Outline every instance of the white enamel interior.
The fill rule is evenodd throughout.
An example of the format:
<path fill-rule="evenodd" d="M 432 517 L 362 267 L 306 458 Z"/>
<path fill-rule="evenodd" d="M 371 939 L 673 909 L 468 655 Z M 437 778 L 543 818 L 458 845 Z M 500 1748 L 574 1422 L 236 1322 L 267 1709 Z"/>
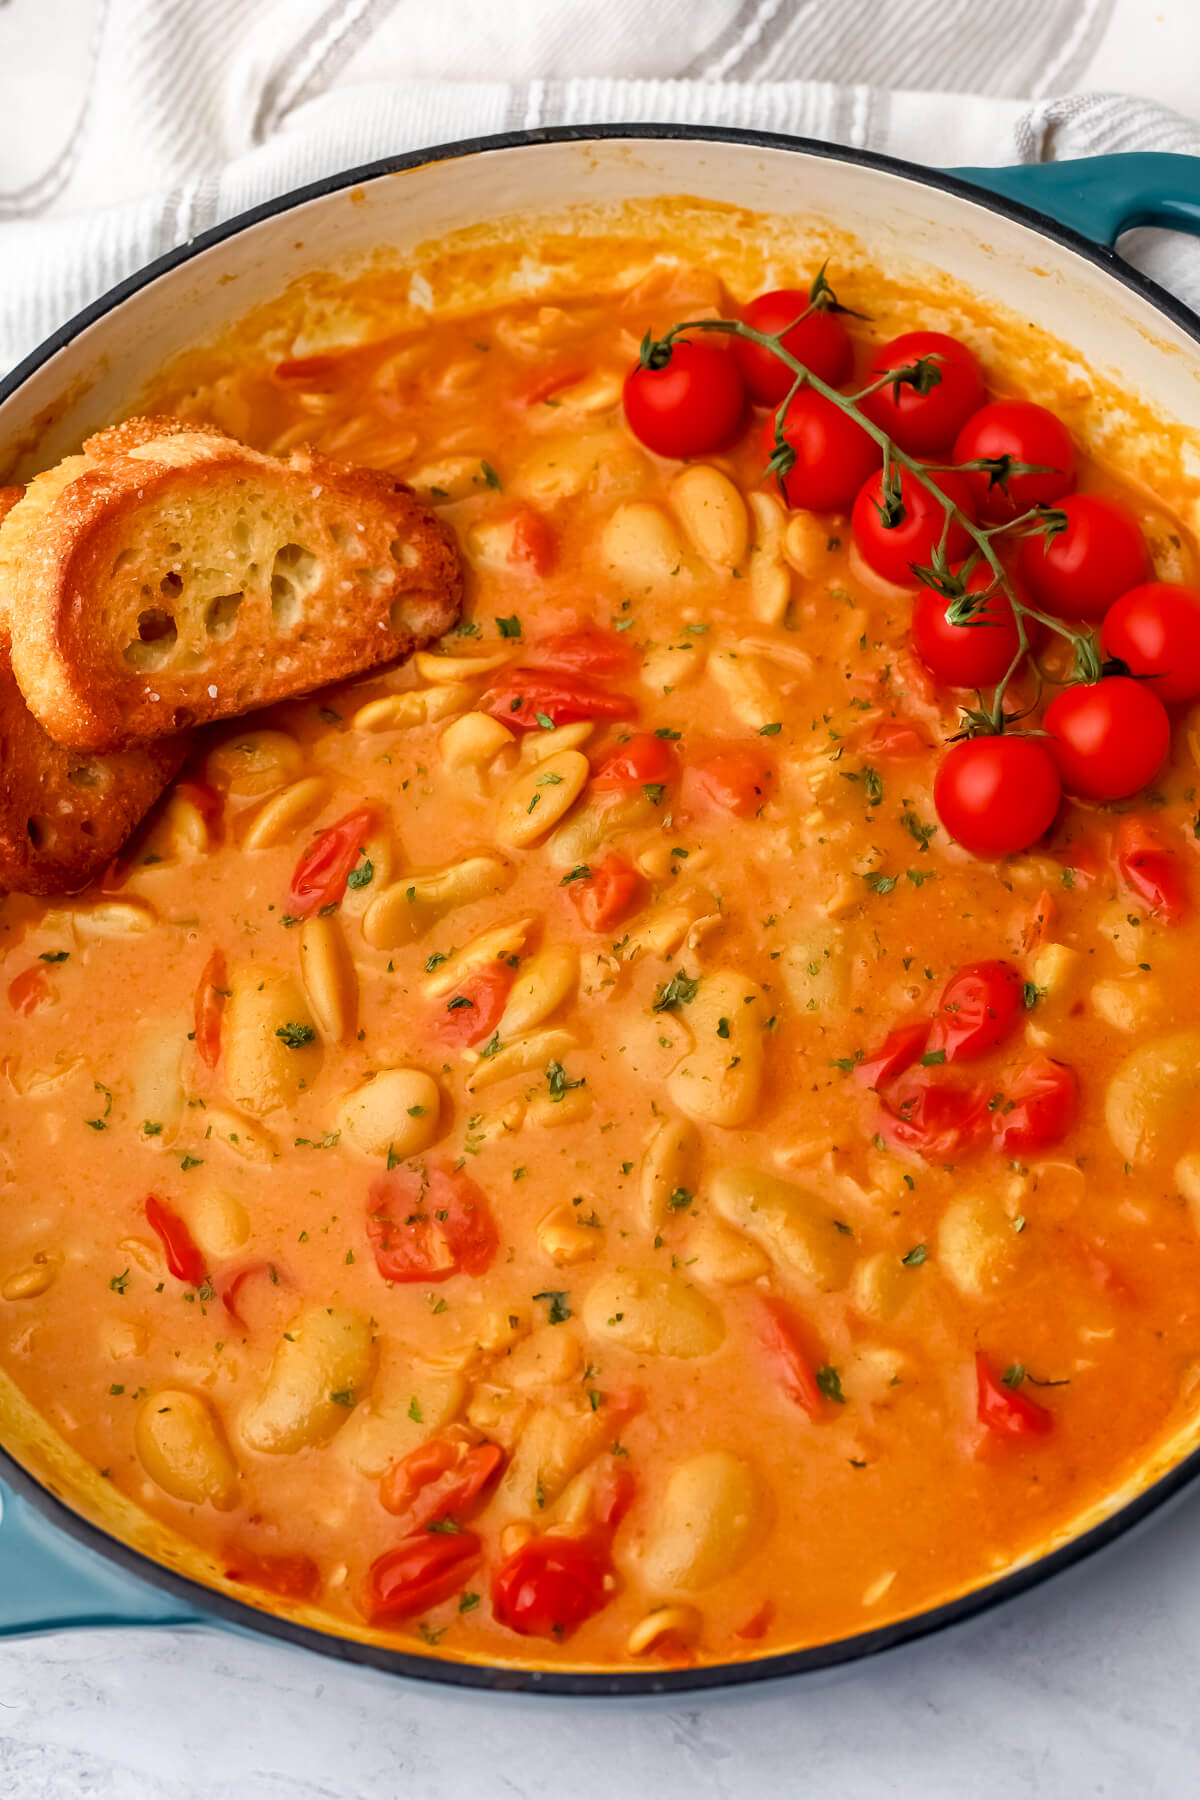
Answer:
<path fill-rule="evenodd" d="M 1182 424 L 1200 428 L 1200 357 L 1192 340 L 1157 309 L 1082 256 L 988 209 L 900 175 L 812 154 L 733 143 L 629 138 L 514 146 L 437 161 L 306 202 L 260 222 L 164 273 L 82 332 L 27 379 L 0 409 L 0 470 L 22 449 L 21 475 L 62 455 L 88 430 L 123 414 L 143 384 L 177 353 L 209 338 L 308 270 L 386 248 L 399 252 L 452 231 L 506 215 L 557 210 L 572 203 L 599 204 L 683 193 L 765 212 L 825 217 L 862 240 L 885 270 L 890 262 L 938 268 L 1073 345 L 1097 372 L 1118 374 L 1127 390 Z"/>

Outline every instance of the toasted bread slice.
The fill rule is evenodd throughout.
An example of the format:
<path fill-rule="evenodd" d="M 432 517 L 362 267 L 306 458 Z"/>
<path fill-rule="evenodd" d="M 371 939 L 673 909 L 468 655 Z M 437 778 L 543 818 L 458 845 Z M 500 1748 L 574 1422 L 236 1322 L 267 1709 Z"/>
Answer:
<path fill-rule="evenodd" d="M 193 429 L 179 421 L 134 419 L 88 440 L 83 453 L 36 478 L 0 528 L 0 609 L 10 622 L 13 669 L 30 709 L 56 742 L 78 750 L 107 751 L 255 709 L 405 656 L 450 628 L 462 607 L 462 572 L 451 532 L 403 484 L 384 474 L 336 463 L 304 450 L 284 461 L 249 449 L 213 429 Z"/>
<path fill-rule="evenodd" d="M 110 756 L 89 756 L 63 749 L 53 743 L 28 710 L 11 668 L 7 630 L 0 626 L 0 891 L 49 894 L 78 890 L 111 861 L 183 761 L 186 745 L 181 738 L 164 739 Z M 22 488 L 0 489 L 0 519 L 22 497 Z"/>

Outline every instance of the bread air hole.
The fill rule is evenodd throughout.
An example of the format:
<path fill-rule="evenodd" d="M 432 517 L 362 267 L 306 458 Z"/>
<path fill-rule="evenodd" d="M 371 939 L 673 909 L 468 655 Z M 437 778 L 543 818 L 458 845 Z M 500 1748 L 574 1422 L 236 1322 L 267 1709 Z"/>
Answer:
<path fill-rule="evenodd" d="M 229 635 L 233 628 L 244 596 L 242 591 L 216 597 L 209 601 L 206 607 L 204 618 L 205 629 L 209 636 L 223 637 Z"/>
<path fill-rule="evenodd" d="M 148 607 L 138 615 L 138 638 L 125 647 L 124 658 L 138 670 L 154 670 L 162 667 L 172 658 L 178 638 L 177 625 L 173 614 L 161 608 Z"/>
<path fill-rule="evenodd" d="M 390 543 L 390 554 L 399 567 L 415 567 L 419 560 L 417 552 L 414 546 L 408 542 L 397 539 Z"/>
<path fill-rule="evenodd" d="M 305 599 L 321 578 L 321 566 L 317 558 L 307 549 L 297 543 L 287 543 L 277 552 L 273 562 L 270 588 L 272 621 L 276 630 L 289 630 L 298 622 L 303 612 Z"/>

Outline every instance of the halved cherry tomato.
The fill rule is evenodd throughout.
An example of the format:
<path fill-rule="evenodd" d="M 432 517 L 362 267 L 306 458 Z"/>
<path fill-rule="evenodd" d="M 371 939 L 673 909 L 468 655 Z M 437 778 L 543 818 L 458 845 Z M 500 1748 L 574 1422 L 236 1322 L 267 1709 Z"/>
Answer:
<path fill-rule="evenodd" d="M 482 1561 L 483 1544 L 474 1532 L 432 1533 L 427 1531 L 413 1534 L 375 1560 L 368 1570 L 365 1611 L 371 1624 L 414 1616 L 457 1594 Z"/>
<path fill-rule="evenodd" d="M 287 897 L 287 907 L 291 915 L 302 918 L 312 917 L 324 907 L 338 905 L 344 897 L 348 876 L 358 862 L 364 842 L 374 826 L 375 814 L 371 808 L 362 808 L 351 813 L 316 835 L 304 851 L 295 869 Z"/>
<path fill-rule="evenodd" d="M 1200 695 L 1200 590 L 1172 582 L 1152 582 L 1137 586 L 1119 597 L 1105 615 L 1100 636 L 1105 656 L 1119 660 L 1165 703 L 1188 701 Z"/>
<path fill-rule="evenodd" d="M 879 1090 L 917 1062 L 925 1050 L 929 1038 L 930 1026 L 929 1021 L 919 1021 L 899 1027 L 890 1032 L 879 1049 L 855 1066 L 854 1075 L 856 1082 L 864 1088 Z"/>
<path fill-rule="evenodd" d="M 1014 1388 L 1006 1386 L 996 1378 L 984 1353 L 977 1352 L 975 1358 L 977 1385 L 977 1417 L 984 1426 L 1001 1437 L 1020 1440 L 1046 1435 L 1053 1429 L 1054 1416 L 1049 1410 Z"/>
<path fill-rule="evenodd" d="M 931 588 L 922 586 L 913 603 L 912 644 L 924 663 L 940 681 L 952 686 L 980 688 L 1000 681 L 1014 661 L 1020 642 L 1016 617 L 1007 595 L 1000 591 L 993 593 L 967 623 L 958 626 L 947 619 L 948 600 Z M 980 563 L 966 579 L 967 593 L 985 593 L 993 584 L 992 570 Z"/>
<path fill-rule="evenodd" d="M 1027 849 L 1052 826 L 1061 798 L 1061 782 L 1054 758 L 1039 738 L 1005 734 L 972 738 L 951 745 L 935 776 L 934 797 L 938 816 L 946 832 L 964 848 L 977 856 L 996 857 Z"/>
<path fill-rule="evenodd" d="M 872 474 L 857 493 L 852 509 L 852 527 L 855 543 L 865 562 L 880 576 L 896 585 L 916 588 L 920 584 L 912 569 L 930 566 L 935 549 L 942 543 L 945 511 L 929 484 L 900 468 L 896 472 L 904 515 L 892 526 L 885 524 L 882 471 Z M 967 517 L 974 519 L 974 500 L 962 477 L 938 470 L 930 478 Z M 945 554 L 952 564 L 964 559 L 971 544 L 964 526 L 955 519 L 945 536 Z"/>
<path fill-rule="evenodd" d="M 634 789 L 641 786 L 663 784 L 673 779 L 678 772 L 678 760 L 672 744 L 652 733 L 636 733 L 625 743 L 608 754 L 595 769 L 592 778 L 593 786 L 602 789 Z"/>
<path fill-rule="evenodd" d="M 292 1283 L 286 1275 L 281 1273 L 276 1264 L 267 1260 L 257 1260 L 243 1266 L 221 1280 L 219 1288 L 223 1305 L 235 1321 L 245 1329 L 247 1322 L 240 1308 L 241 1293 L 250 1282 L 263 1278 L 273 1286 L 291 1287 Z"/>
<path fill-rule="evenodd" d="M 204 1283 L 207 1272 L 206 1260 L 196 1244 L 185 1222 L 163 1202 L 153 1195 L 146 1197 L 144 1208 L 147 1221 L 162 1243 L 169 1273 L 192 1287 L 198 1287 Z"/>
<path fill-rule="evenodd" d="M 236 1543 L 225 1545 L 224 1554 L 226 1579 L 290 1599 L 312 1599 L 320 1589 L 321 1579 L 317 1563 L 310 1557 L 302 1554 L 284 1555 L 256 1553 Z"/>
<path fill-rule="evenodd" d="M 591 931 L 606 932 L 619 923 L 635 903 L 642 886 L 642 879 L 631 863 L 619 852 L 610 851 L 601 864 L 569 884 L 568 892 L 583 925 Z"/>
<path fill-rule="evenodd" d="M 403 1519 L 407 1531 L 414 1532 L 451 1517 L 458 1521 L 496 1474 L 505 1460 L 501 1446 L 487 1441 L 474 1445 L 445 1436 L 432 1438 L 390 1466 L 380 1480 L 379 1499 L 386 1511 Z"/>
<path fill-rule="evenodd" d="M 486 965 L 466 978 L 447 999 L 438 1001 L 433 1028 L 439 1040 L 450 1047 L 459 1048 L 476 1044 L 491 1035 L 502 1016 L 514 979 L 514 971 L 502 961 Z"/>
<path fill-rule="evenodd" d="M 481 702 L 482 708 L 513 730 L 522 731 L 555 726 L 583 719 L 629 719 L 637 715 L 636 702 L 624 695 L 606 693 L 579 679 L 556 675 L 547 670 L 523 667 L 507 671 Z"/>
<path fill-rule="evenodd" d="M 606 1545 L 602 1541 L 554 1534 L 531 1539 L 499 1566 L 494 1573 L 492 1584 L 493 1611 L 498 1622 L 521 1635 L 563 1639 L 606 1604 L 612 1569 Z"/>
<path fill-rule="evenodd" d="M 785 1302 L 773 1296 L 764 1296 L 757 1302 L 756 1317 L 758 1334 L 772 1362 L 780 1387 L 787 1398 L 797 1405 L 811 1418 L 816 1419 L 822 1411 L 823 1399 L 812 1361 L 803 1346 L 799 1326 Z"/>
<path fill-rule="evenodd" d="M 849 375 L 853 361 L 853 346 L 843 321 L 830 307 L 811 306 L 808 293 L 800 289 L 778 289 L 759 295 L 742 310 L 743 322 L 766 335 L 776 336 L 783 331 L 782 346 L 819 378 L 836 387 Z M 746 339 L 734 337 L 730 345 L 750 397 L 759 405 L 777 406 L 786 396 L 794 381 L 793 372 L 772 352 Z"/>
<path fill-rule="evenodd" d="M 626 377 L 623 396 L 627 423 L 634 436 L 649 449 L 667 458 L 691 458 L 705 455 L 719 448 L 736 432 L 745 411 L 744 385 L 735 359 L 709 339 L 679 340 L 672 347 L 669 361 L 661 368 L 647 368 L 639 361 Z"/>
<path fill-rule="evenodd" d="M 932 746 L 918 724 L 900 719 L 887 719 L 876 724 L 861 745 L 863 756 L 889 758 L 896 760 L 910 760 L 927 753 Z"/>
<path fill-rule="evenodd" d="M 1040 608 L 1064 619 L 1100 620 L 1123 593 L 1148 581 L 1152 573 L 1148 550 L 1135 514 L 1121 502 L 1092 494 L 1072 494 L 1059 501 L 1055 508 L 1067 516 L 1067 527 L 1053 536 L 1038 535 L 1025 538 L 1018 556 L 1018 571 Z"/>
<path fill-rule="evenodd" d="M 380 1175 L 371 1183 L 366 1231 L 382 1278 L 392 1282 L 440 1281 L 459 1271 L 477 1277 L 490 1266 L 500 1241 L 486 1195 L 461 1171 L 435 1166 L 425 1171 L 407 1165 Z"/>
<path fill-rule="evenodd" d="M 219 1060 L 222 1010 L 228 992 L 226 958 L 219 948 L 212 951 L 201 974 L 194 996 L 194 1045 L 201 1060 L 208 1068 L 215 1068 Z"/>
<path fill-rule="evenodd" d="M 983 378 L 976 357 L 966 345 L 946 334 L 934 331 L 915 331 L 899 336 L 873 353 L 868 371 L 871 378 L 915 363 L 921 358 L 935 358 L 939 379 L 924 395 L 910 385 L 886 386 L 863 399 L 862 408 L 867 417 L 887 432 L 902 449 L 915 456 L 927 456 L 950 448 L 969 417 L 985 402 Z"/>
<path fill-rule="evenodd" d="M 543 515 L 528 507 L 521 507 L 513 517 L 511 541 L 508 560 L 511 565 L 530 567 L 538 576 L 544 577 L 553 571 L 557 561 L 558 542 L 553 528 Z"/>
<path fill-rule="evenodd" d="M 944 987 L 928 1038 L 928 1054 L 943 1053 L 945 1063 L 974 1059 L 989 1052 L 1005 1040 L 1017 1026 L 1023 1008 L 1023 983 L 1019 971 L 1010 963 L 996 959 L 962 966 Z"/>
<path fill-rule="evenodd" d="M 1053 503 L 1071 491 L 1075 484 L 1075 450 L 1070 431 L 1054 413 L 1033 402 L 1004 398 L 979 407 L 962 427 L 954 444 L 953 457 L 955 464 L 985 459 L 997 465 L 994 470 L 967 472 L 966 479 L 974 494 L 980 518 L 994 522 L 1009 520 L 1037 505 Z M 1007 472 L 1013 463 L 1040 465 L 1044 472 L 1020 474 Z"/>
<path fill-rule="evenodd" d="M 639 661 L 638 653 L 625 634 L 596 625 L 586 625 L 540 637 L 528 648 L 529 661 L 537 666 L 601 681 L 623 678 L 633 672 Z"/>
<path fill-rule="evenodd" d="M 20 1016 L 29 1016 L 51 998 L 51 988 L 44 969 L 35 965 L 25 970 L 10 983 L 7 990 L 10 1007 Z"/>
<path fill-rule="evenodd" d="M 775 771 L 772 762 L 755 748 L 743 745 L 731 745 L 726 748 L 716 750 L 688 764 L 684 774 L 684 791 L 686 800 L 693 805 L 698 800 L 741 818 L 757 814 L 772 795 Z"/>
<path fill-rule="evenodd" d="M 1191 901 L 1179 860 L 1166 846 L 1150 821 L 1143 816 L 1127 813 L 1118 822 L 1115 841 L 1115 858 L 1120 877 L 1142 905 L 1168 923 L 1177 923 L 1191 912 Z"/>
<path fill-rule="evenodd" d="M 1047 1057 L 1039 1057 L 1027 1066 L 1007 1089 L 1004 1104 L 991 1114 L 993 1139 L 998 1149 L 1019 1154 L 1046 1149 L 1060 1142 L 1072 1125 L 1078 1110 L 1078 1081 L 1070 1068 Z"/>
<path fill-rule="evenodd" d="M 917 1067 L 905 1073 L 883 1100 L 878 1132 L 890 1147 L 910 1150 L 929 1160 L 944 1160 L 978 1145 L 987 1129 L 987 1092 L 977 1087 L 965 1088 L 934 1078 L 933 1071 Z"/>
<path fill-rule="evenodd" d="M 1133 677 L 1107 676 L 1094 683 L 1077 683 L 1063 689 L 1048 705 L 1044 717 L 1046 740 L 1057 765 L 1065 792 L 1101 802 L 1129 797 L 1151 781 L 1166 758 L 1170 745 L 1170 722 L 1160 698 Z"/>
<path fill-rule="evenodd" d="M 792 403 L 783 422 L 783 437 L 796 458 L 781 480 L 787 506 L 818 511 L 845 511 L 882 459 L 881 448 L 853 417 L 819 393 L 805 388 Z M 762 455 L 767 463 L 777 452 L 776 414 L 769 414 L 762 427 Z"/>

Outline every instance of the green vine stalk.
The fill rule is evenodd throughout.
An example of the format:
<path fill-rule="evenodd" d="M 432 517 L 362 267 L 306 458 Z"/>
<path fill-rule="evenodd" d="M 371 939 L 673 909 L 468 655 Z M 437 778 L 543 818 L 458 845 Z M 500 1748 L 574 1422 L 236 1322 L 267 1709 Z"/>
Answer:
<path fill-rule="evenodd" d="M 1095 680 L 1102 670 L 1093 632 L 1079 631 L 1023 600 L 1002 564 L 995 545 L 1002 537 L 1040 535 L 1051 538 L 1067 526 L 1066 516 L 1052 507 L 1036 506 L 1009 521 L 991 526 L 980 525 L 962 510 L 937 480 L 938 473 L 982 472 L 1003 488 L 1011 475 L 1046 472 L 1043 466 L 1017 463 L 1008 458 L 983 459 L 957 464 L 927 464 L 903 451 L 885 430 L 873 423 L 861 410 L 861 401 L 885 387 L 909 386 L 925 394 L 942 381 L 936 353 L 891 370 L 849 396 L 820 378 L 784 346 L 783 339 L 816 310 L 842 311 L 821 270 L 812 285 L 807 309 L 775 334 L 765 333 L 738 319 L 695 319 L 675 325 L 660 339 L 647 334 L 641 345 L 640 361 L 648 369 L 665 368 L 676 340 L 702 331 L 742 338 L 772 353 L 794 375 L 791 389 L 775 411 L 775 451 L 767 467 L 782 487 L 797 457 L 785 437 L 786 414 L 806 387 L 848 415 L 881 448 L 883 505 L 879 508 L 884 529 L 896 527 L 905 516 L 899 470 L 907 471 L 935 497 L 943 509 L 943 531 L 929 567 L 912 565 L 915 578 L 947 600 L 946 619 L 955 625 L 983 624 L 976 617 L 995 594 L 1002 594 L 1010 603 L 1019 635 L 1015 655 L 988 702 L 976 710 L 964 709 L 966 734 L 999 733 L 1015 720 L 1004 712 L 1005 694 L 1031 648 L 1028 621 L 1035 620 L 1073 645 L 1078 678 Z M 946 553 L 950 530 L 957 522 L 973 545 L 957 572 L 951 569 Z M 968 593 L 967 581 L 982 560 L 993 576 L 985 589 Z"/>

